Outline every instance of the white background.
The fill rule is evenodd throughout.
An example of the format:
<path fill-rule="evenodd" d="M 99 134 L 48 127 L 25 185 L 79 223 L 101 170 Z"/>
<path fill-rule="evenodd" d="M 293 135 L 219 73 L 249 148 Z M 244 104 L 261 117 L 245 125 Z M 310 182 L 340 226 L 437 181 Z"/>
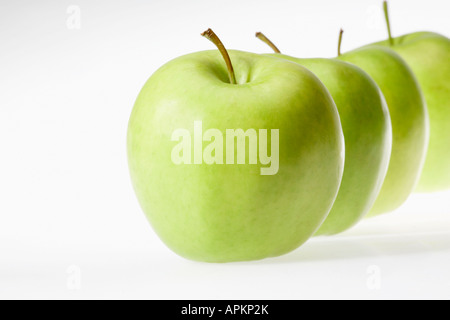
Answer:
<path fill-rule="evenodd" d="M 139 1 L 135 0 L 95 1 L 0 1 L 0 7 L 0 298 L 112 298 L 193 299 L 406 298 L 450 298 L 450 192 L 412 196 L 401 209 L 385 216 L 364 221 L 353 229 L 339 236 L 314 239 L 292 253 L 279 258 L 247 263 L 207 264 L 187 261 L 175 255 L 161 243 L 150 227 L 139 207 L 129 180 L 126 156 L 126 133 L 128 120 L 135 98 L 146 79 L 162 64 L 180 55 L 214 47 L 199 34 L 210 26 L 218 33 L 227 47 L 263 53 L 269 50 L 253 36 L 255 31 L 264 31 L 284 53 L 300 57 L 330 57 L 335 56 L 339 29 L 345 28 L 343 51 L 386 38 L 380 0 L 258 1 Z M 422 30 L 436 31 L 450 37 L 449 2 L 445 0 L 390 0 L 393 35 Z M 80 29 L 73 29 L 73 8 L 80 9 Z"/>

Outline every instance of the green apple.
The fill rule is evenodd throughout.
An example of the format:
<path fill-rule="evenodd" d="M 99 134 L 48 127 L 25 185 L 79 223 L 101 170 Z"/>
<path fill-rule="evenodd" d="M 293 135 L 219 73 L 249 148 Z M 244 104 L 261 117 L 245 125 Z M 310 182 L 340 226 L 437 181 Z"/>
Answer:
<path fill-rule="evenodd" d="M 424 168 L 417 187 L 417 191 L 426 192 L 442 190 L 450 188 L 450 130 L 449 126 L 450 120 L 450 41 L 447 37 L 431 32 L 418 32 L 401 36 L 397 38 L 391 37 L 387 8 L 387 4 L 385 3 L 386 18 L 389 32 L 389 39 L 375 44 L 389 47 L 394 50 L 406 61 L 413 71 L 423 91 L 427 105 L 430 121 L 430 140 Z"/>
<path fill-rule="evenodd" d="M 343 179 L 335 202 L 327 218 L 316 234 L 321 235 L 335 234 L 346 230 L 355 224 L 366 215 L 373 205 L 380 191 L 388 168 L 391 150 L 392 134 L 389 112 L 384 98 L 376 83 L 361 69 L 349 63 L 334 59 L 301 59 L 277 53 L 274 56 L 295 62 L 309 69 L 323 82 L 331 94 L 336 104 L 341 120 L 345 141 L 345 162 Z M 277 52 L 280 51 L 262 34 L 257 32 L 257 37 L 267 43 Z"/>
<path fill-rule="evenodd" d="M 362 48 L 340 55 L 339 59 L 352 63 L 363 69 L 373 78 L 380 88 L 386 100 L 391 117 L 393 137 L 391 157 L 387 174 L 379 195 L 373 207 L 369 213 L 369 216 L 388 212 L 398 208 L 409 196 L 417 184 L 425 159 L 429 138 L 429 121 L 425 101 L 419 85 L 413 73 L 404 60 L 391 49 L 380 46 Z"/>
<path fill-rule="evenodd" d="M 316 76 L 298 64 L 275 58 L 239 51 L 227 51 L 212 31 L 208 30 L 204 35 L 216 43 L 220 50 L 193 53 L 172 60 L 155 72 L 144 86 L 137 99 L 130 118 L 127 139 L 129 166 L 133 185 L 142 208 L 154 229 L 165 244 L 178 254 L 192 260 L 211 262 L 224 262 L 252 260 L 281 255 L 298 247 L 314 234 L 328 214 L 336 197 L 342 177 L 345 157 L 343 135 L 337 109 L 328 91 Z"/>

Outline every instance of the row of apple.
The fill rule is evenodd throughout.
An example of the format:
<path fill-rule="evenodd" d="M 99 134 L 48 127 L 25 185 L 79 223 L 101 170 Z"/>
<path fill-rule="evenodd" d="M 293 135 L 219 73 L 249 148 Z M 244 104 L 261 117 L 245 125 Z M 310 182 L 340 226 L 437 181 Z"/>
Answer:
<path fill-rule="evenodd" d="M 347 230 L 363 218 L 389 212 L 399 207 L 416 188 L 420 191 L 444 190 L 450 187 L 450 40 L 444 36 L 429 32 L 419 32 L 392 39 L 385 1 L 389 39 L 341 55 L 342 30 L 339 39 L 339 55 L 334 59 L 301 59 L 281 54 L 277 47 L 261 33 L 256 34 L 276 52 L 263 55 L 226 49 L 211 29 L 203 33 L 219 50 L 199 52 L 180 57 L 166 64 L 151 76 L 139 95 L 131 116 L 128 131 L 128 154 L 131 177 L 139 202 L 156 232 L 173 251 L 189 259 L 212 262 L 251 260 L 284 254 L 298 247 L 314 235 L 331 235 Z M 273 170 L 264 171 L 260 167 L 269 164 Z M 259 166 L 255 153 L 260 150 Z M 203 126 L 211 128 L 203 134 Z M 266 137 L 269 129 L 272 140 Z M 248 147 L 243 152 L 238 146 Z M 228 136 L 222 142 L 222 133 Z"/>

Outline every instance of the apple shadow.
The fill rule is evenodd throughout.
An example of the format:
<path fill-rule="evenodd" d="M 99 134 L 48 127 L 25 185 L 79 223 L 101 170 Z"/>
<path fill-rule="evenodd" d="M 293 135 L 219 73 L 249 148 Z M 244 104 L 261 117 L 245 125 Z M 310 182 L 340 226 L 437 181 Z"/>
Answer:
<path fill-rule="evenodd" d="M 322 237 L 313 238 L 301 247 L 286 255 L 274 258 L 270 258 L 262 261 L 264 263 L 276 264 L 281 263 L 309 262 L 312 261 L 350 259 L 387 256 L 417 254 L 430 252 L 431 253 L 442 251 L 450 251 L 450 231 L 446 232 L 430 233 L 385 234 L 381 233 L 377 234 L 359 235 L 353 235 Z"/>

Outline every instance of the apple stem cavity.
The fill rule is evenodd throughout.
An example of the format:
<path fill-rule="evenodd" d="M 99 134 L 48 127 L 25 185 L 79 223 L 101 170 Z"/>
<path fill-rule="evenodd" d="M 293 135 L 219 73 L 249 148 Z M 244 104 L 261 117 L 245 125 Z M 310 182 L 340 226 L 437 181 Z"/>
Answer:
<path fill-rule="evenodd" d="M 338 56 L 341 56 L 341 47 L 343 34 L 344 32 L 342 28 L 340 30 L 338 44 Z"/>
<path fill-rule="evenodd" d="M 201 35 L 208 39 L 209 40 L 216 45 L 216 46 L 222 55 L 225 61 L 227 67 L 229 78 L 231 84 L 237 84 L 237 83 L 233 67 L 231 61 L 231 60 L 227 51 L 223 44 L 217 35 L 209 28 L 209 29 L 202 33 Z"/>
<path fill-rule="evenodd" d="M 388 33 L 389 39 L 389 43 L 392 47 L 394 45 L 394 41 L 392 37 L 390 23 L 388 8 L 388 3 L 389 2 L 385 1 L 383 3 L 383 8 L 386 22 L 387 26 Z"/>
<path fill-rule="evenodd" d="M 281 53 L 279 49 L 275 46 L 273 42 L 268 39 L 263 33 L 259 32 L 258 31 L 255 35 L 256 37 L 265 43 L 272 48 L 275 53 Z"/>

